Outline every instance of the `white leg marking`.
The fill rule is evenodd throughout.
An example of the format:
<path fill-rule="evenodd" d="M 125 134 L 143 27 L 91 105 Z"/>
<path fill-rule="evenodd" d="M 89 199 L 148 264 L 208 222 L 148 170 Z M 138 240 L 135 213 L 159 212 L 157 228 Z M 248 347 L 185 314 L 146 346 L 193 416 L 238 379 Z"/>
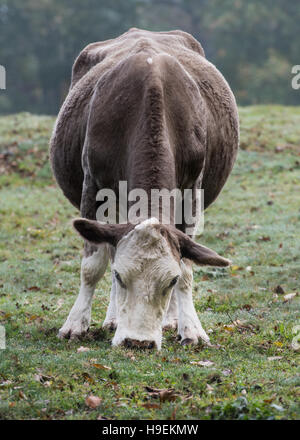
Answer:
<path fill-rule="evenodd" d="M 209 344 L 210 341 L 208 336 L 202 327 L 193 304 L 192 291 L 192 284 L 193 280 L 192 263 L 186 260 L 182 264 L 182 275 L 178 283 L 175 288 L 178 304 L 179 317 L 178 318 L 178 334 L 181 338 L 181 343 L 185 344 L 190 343 L 197 344 L 199 337 L 205 342 Z"/>
<path fill-rule="evenodd" d="M 99 247 L 99 249 L 90 256 L 82 258 L 81 271 L 81 285 L 79 294 L 73 306 L 65 323 L 59 331 L 58 337 L 62 338 L 75 338 L 85 333 L 88 329 L 90 325 L 91 315 L 91 307 L 93 294 L 97 283 L 104 273 L 106 269 L 108 260 L 108 253 L 105 245 Z"/>
<path fill-rule="evenodd" d="M 110 300 L 106 315 L 106 317 L 103 323 L 103 327 L 112 330 L 116 329 L 117 325 L 117 315 L 116 294 L 116 281 L 114 275 L 112 275 L 112 285 L 110 295 Z"/>

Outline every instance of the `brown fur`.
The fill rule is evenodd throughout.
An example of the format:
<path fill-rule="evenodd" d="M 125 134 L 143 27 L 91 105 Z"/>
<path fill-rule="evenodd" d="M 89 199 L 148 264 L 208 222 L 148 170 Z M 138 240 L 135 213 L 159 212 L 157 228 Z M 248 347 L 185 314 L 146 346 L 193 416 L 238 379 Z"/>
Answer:
<path fill-rule="evenodd" d="M 119 180 L 128 180 L 128 189 L 143 188 L 149 193 L 152 188 L 204 188 L 205 208 L 216 199 L 232 169 L 237 153 L 239 137 L 237 108 L 233 95 L 227 83 L 215 67 L 206 60 L 201 45 L 190 35 L 181 31 L 163 32 L 152 32 L 136 29 L 131 29 L 116 39 L 88 45 L 80 54 L 73 67 L 71 88 L 59 114 L 51 141 L 50 156 L 54 174 L 66 197 L 80 210 L 83 217 L 95 219 L 96 210 L 95 195 L 100 188 L 111 188 L 117 192 Z M 149 56 L 153 60 L 152 64 L 146 63 Z"/>

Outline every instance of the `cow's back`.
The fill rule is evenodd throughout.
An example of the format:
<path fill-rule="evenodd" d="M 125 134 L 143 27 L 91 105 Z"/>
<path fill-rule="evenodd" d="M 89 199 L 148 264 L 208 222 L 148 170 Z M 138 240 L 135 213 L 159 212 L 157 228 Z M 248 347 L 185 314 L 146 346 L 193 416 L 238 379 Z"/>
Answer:
<path fill-rule="evenodd" d="M 222 188 L 232 168 L 236 155 L 238 144 L 238 120 L 235 100 L 227 83 L 214 66 L 205 59 L 202 47 L 191 35 L 179 31 L 155 33 L 136 29 L 132 29 L 114 40 L 91 44 L 84 49 L 75 62 L 73 67 L 71 88 L 58 117 L 51 141 L 51 160 L 55 176 L 64 193 L 75 206 L 79 207 L 80 203 L 83 177 L 81 162 L 82 150 L 86 136 L 87 122 L 95 94 L 99 92 L 99 83 L 122 63 L 132 60 L 136 57 L 142 56 L 149 60 L 149 69 L 152 61 L 161 54 L 167 59 L 164 77 L 164 88 L 171 90 L 176 101 L 176 89 L 172 75 L 172 70 L 189 79 L 189 84 L 199 90 L 199 107 L 204 109 L 194 116 L 200 132 L 205 131 L 204 138 L 202 133 L 199 149 L 204 149 L 203 174 L 202 186 L 205 191 L 205 206 L 209 205 L 217 196 Z M 181 99 L 170 105 L 172 120 L 172 107 L 179 121 L 180 105 Z M 165 95 L 167 99 L 172 100 L 170 93 Z M 108 87 L 115 87 L 112 82 Z M 101 118 L 101 114 L 97 114 L 97 118 Z M 173 124 L 175 129 L 178 124 Z"/>

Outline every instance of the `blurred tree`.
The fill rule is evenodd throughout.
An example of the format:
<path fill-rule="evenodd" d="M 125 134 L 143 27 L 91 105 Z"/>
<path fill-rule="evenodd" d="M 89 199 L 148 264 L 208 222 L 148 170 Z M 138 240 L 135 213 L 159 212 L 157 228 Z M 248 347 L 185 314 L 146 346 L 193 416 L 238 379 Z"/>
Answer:
<path fill-rule="evenodd" d="M 1 95 L 5 100 L 0 101 L 0 110 L 5 112 L 26 110 L 56 114 L 69 86 L 72 65 L 75 58 L 83 47 L 91 42 L 112 38 L 125 31 L 136 21 L 136 0 L 121 1 L 96 0 L 36 0 L 0 0 L 0 63 L 7 68 L 7 91 Z"/>
<path fill-rule="evenodd" d="M 156 31 L 161 30 L 181 29 L 191 33 L 202 43 L 208 59 L 214 63 L 225 76 L 236 95 L 239 104 L 271 103 L 300 104 L 300 94 L 291 87 L 291 67 L 299 62 L 299 44 L 298 35 L 300 16 L 300 2 L 281 0 L 201 0 L 104 0 L 84 0 L 0 0 L 0 64 L 5 66 L 7 71 L 7 91 L 0 91 L 0 112 L 15 112 L 23 110 L 56 114 L 69 86 L 72 63 L 81 49 L 90 42 L 113 38 L 134 26 Z"/>

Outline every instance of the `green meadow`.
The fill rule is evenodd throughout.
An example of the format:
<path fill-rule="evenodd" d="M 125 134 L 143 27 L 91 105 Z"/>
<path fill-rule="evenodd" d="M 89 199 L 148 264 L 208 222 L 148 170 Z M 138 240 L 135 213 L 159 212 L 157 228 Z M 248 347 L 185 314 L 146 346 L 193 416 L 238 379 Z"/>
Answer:
<path fill-rule="evenodd" d="M 78 292 L 82 241 L 72 228 L 71 219 L 79 214 L 63 196 L 52 177 L 48 159 L 48 143 L 55 118 L 22 113 L 0 118 L 0 323 L 6 330 L 6 349 L 0 349 L 0 419 L 299 419 L 300 376 L 299 369 L 300 321 L 299 317 L 300 231 L 300 107 L 258 106 L 240 108 L 241 141 L 239 155 L 232 174 L 218 200 L 205 212 L 205 228 L 200 242 L 232 260 L 231 268 L 214 268 L 194 267 L 194 293 L 195 305 L 201 321 L 215 347 L 181 346 L 176 340 L 176 331 L 164 332 L 162 351 L 139 351 L 111 347 L 112 334 L 101 329 L 109 299 L 111 278 L 109 269 L 99 284 L 94 298 L 91 331 L 80 341 L 59 340 L 56 335 L 66 318 Z M 90 395 L 99 397 L 96 408 L 90 403 Z"/>

